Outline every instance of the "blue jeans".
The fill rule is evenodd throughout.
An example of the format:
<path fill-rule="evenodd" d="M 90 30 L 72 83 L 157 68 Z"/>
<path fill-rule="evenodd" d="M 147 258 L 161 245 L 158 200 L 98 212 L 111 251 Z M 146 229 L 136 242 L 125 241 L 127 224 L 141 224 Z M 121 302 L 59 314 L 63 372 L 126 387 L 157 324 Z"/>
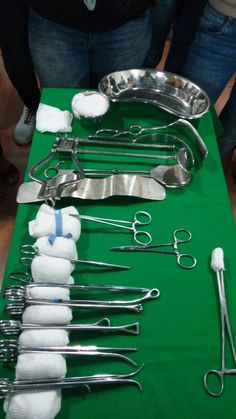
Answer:
<path fill-rule="evenodd" d="M 149 10 L 140 17 L 125 24 L 114 30 L 101 33 L 86 33 L 57 23 L 40 16 L 31 10 L 30 19 L 29 37 L 32 57 L 37 74 L 43 87 L 63 87 L 68 88 L 83 87 L 87 88 L 92 87 L 97 87 L 98 83 L 104 75 L 114 71 L 135 68 L 140 68 L 143 62 L 150 44 L 151 36 L 151 31 L 149 15 Z"/>
<path fill-rule="evenodd" d="M 236 19 L 224 15 L 215 10 L 210 4 L 207 4 L 200 22 L 198 30 L 182 72 L 183 76 L 193 81 L 206 91 L 209 96 L 213 105 L 220 95 L 230 79 L 236 71 Z M 236 87 L 234 86 L 231 96 L 220 117 L 224 128 L 224 134 L 219 140 L 219 147 L 222 158 L 227 157 L 236 145 Z"/>
<path fill-rule="evenodd" d="M 165 65 L 165 70 L 171 72 L 180 74 L 191 44 L 198 26 L 199 20 L 207 0 L 162 0 L 158 5 L 154 6 L 150 9 L 150 15 L 152 27 L 152 38 L 151 45 L 144 63 L 144 66 L 149 67 L 155 67 L 160 62 L 165 44 L 167 38 L 171 28 L 173 33 L 171 45 Z"/>

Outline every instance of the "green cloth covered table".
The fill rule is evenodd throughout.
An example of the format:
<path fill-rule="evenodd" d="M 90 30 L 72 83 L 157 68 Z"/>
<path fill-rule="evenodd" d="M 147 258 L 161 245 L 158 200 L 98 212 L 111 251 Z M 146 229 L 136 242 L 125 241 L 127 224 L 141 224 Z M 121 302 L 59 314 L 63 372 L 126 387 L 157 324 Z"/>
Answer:
<path fill-rule="evenodd" d="M 204 419 L 236 419 L 236 376 L 225 376 L 225 392 L 220 398 L 214 398 L 208 395 L 203 386 L 203 376 L 207 370 L 220 368 L 221 353 L 219 308 L 215 275 L 210 267 L 210 256 L 213 249 L 219 246 L 225 251 L 225 279 L 230 317 L 236 340 L 236 240 L 234 220 L 216 142 L 214 127 L 214 113 L 210 112 L 194 123 L 208 148 L 209 153 L 200 170 L 194 171 L 191 183 L 182 189 L 168 189 L 166 199 L 162 201 L 146 201 L 127 197 L 119 198 L 115 197 L 100 201 L 88 201 L 64 199 L 57 204 L 57 208 L 74 205 L 84 214 L 130 220 L 137 210 L 149 211 L 153 221 L 147 228 L 153 237 L 153 243 L 171 242 L 174 229 L 185 228 L 192 232 L 192 240 L 181 247 L 182 251 L 194 255 L 198 262 L 193 270 L 185 270 L 178 267 L 174 256 L 155 254 L 110 252 L 109 247 L 134 243 L 131 234 L 82 220 L 83 232 L 77 244 L 79 258 L 128 265 L 132 268 L 127 271 L 108 271 L 79 267 L 72 273 L 78 284 L 105 284 L 156 287 L 162 292 L 158 300 L 143 303 L 142 314 L 74 311 L 74 322 L 90 323 L 106 316 L 110 318 L 113 326 L 140 321 L 140 336 L 123 335 L 70 334 L 71 343 L 94 344 L 101 346 L 135 346 L 139 350 L 130 356 L 139 364 L 145 364 L 143 369 L 136 378 L 142 384 L 143 392 L 130 385 L 102 387 L 82 396 L 77 389 L 63 391 L 62 408 L 57 419 L 112 419 L 124 418 L 135 419 Z M 101 127 L 126 127 L 134 123 L 139 123 L 145 126 L 170 122 L 177 118 L 155 107 L 142 104 L 112 104 L 110 111 L 103 120 Z M 35 217 L 40 204 L 21 204 L 19 207 L 2 289 L 15 283 L 8 278 L 11 271 L 25 271 L 19 263 L 19 245 L 35 242 L 28 234 L 27 222 Z M 67 357 L 68 376 L 88 375 L 98 373 L 127 373 L 133 371 L 132 367 L 119 361 L 96 360 Z M 47 155 L 55 139 L 55 135 L 35 132 L 28 164 L 28 168 Z M 53 89 L 43 89 L 41 102 L 64 109 L 71 110 L 70 104 L 73 96 L 79 90 Z M 95 132 L 95 128 L 86 129 L 81 126 L 78 120 L 74 120 L 72 136 L 86 136 Z M 0 377 L 14 377 L 14 368 L 4 364 L 1 368 Z M 3 312 L 6 302 L 1 298 L 0 318 L 10 318 Z M 228 350 L 226 367 L 234 367 L 231 354 Z"/>

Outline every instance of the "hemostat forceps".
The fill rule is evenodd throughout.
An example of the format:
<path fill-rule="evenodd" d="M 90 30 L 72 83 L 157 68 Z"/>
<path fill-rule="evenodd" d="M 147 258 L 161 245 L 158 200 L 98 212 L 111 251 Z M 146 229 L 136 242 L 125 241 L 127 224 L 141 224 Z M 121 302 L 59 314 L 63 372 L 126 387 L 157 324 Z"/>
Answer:
<path fill-rule="evenodd" d="M 180 253 L 178 249 L 178 243 L 185 243 L 191 240 L 192 236 L 191 231 L 184 229 L 178 229 L 173 232 L 173 242 L 167 243 L 162 243 L 157 245 L 129 246 L 125 246 L 113 247 L 109 250 L 120 251 L 125 251 L 132 252 L 136 251 L 143 252 L 152 252 L 157 253 L 174 255 L 176 256 L 177 264 L 182 268 L 187 269 L 191 269 L 196 266 L 197 262 L 196 258 L 189 254 L 184 253 Z M 156 248 L 161 248 L 164 247 L 172 247 L 173 249 L 172 251 L 156 250 Z M 181 238 L 184 234 L 185 238 Z"/>
<path fill-rule="evenodd" d="M 204 376 L 204 386 L 207 392 L 212 396 L 217 397 L 222 395 L 224 390 L 224 375 L 236 375 L 236 349 L 234 344 L 232 332 L 229 318 L 225 292 L 224 277 L 223 271 L 225 270 L 223 257 L 223 251 L 220 247 L 213 250 L 212 255 L 211 267 L 216 273 L 217 282 L 220 305 L 221 332 L 221 370 L 212 369 L 206 372 Z M 233 356 L 234 364 L 234 368 L 228 369 L 225 364 L 225 354 L 226 332 L 228 336 L 231 351 Z M 209 377 L 214 375 L 217 377 L 219 381 L 220 387 L 218 392 L 211 389 L 209 382 Z"/>
<path fill-rule="evenodd" d="M 21 246 L 20 249 L 21 254 L 27 255 L 29 256 L 24 256 L 20 257 L 20 263 L 24 266 L 30 266 L 32 261 L 35 256 L 44 256 L 58 258 L 60 257 L 55 256 L 51 256 L 40 252 L 36 245 L 30 245 L 26 244 Z M 74 259 L 62 258 L 68 260 L 73 264 L 81 264 L 97 266 L 116 269 L 131 269 L 127 266 L 106 263 L 105 262 L 91 261 L 78 259 Z"/>
<path fill-rule="evenodd" d="M 90 221 L 106 224 L 112 226 L 121 228 L 132 231 L 135 242 L 142 245 L 150 244 L 152 240 L 152 236 L 149 232 L 137 229 L 138 226 L 148 225 L 152 220 L 151 216 L 148 212 L 142 211 L 138 211 L 134 214 L 133 221 L 120 220 L 97 217 L 84 215 L 69 214 L 73 217 Z M 145 238 L 142 242 L 141 237 Z"/>

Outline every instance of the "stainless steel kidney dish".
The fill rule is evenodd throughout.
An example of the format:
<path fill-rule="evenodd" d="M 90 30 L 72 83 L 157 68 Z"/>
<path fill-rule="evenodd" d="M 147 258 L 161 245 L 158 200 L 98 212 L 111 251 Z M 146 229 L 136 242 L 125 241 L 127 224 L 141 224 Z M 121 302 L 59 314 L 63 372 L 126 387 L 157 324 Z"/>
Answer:
<path fill-rule="evenodd" d="M 175 74 L 151 69 L 130 69 L 132 70 L 118 71 L 105 76 L 99 83 L 98 87 L 100 92 L 106 95 L 113 102 L 119 101 L 124 102 L 133 102 L 135 101 L 147 103 L 157 106 L 181 118 L 190 119 L 199 118 L 205 114 L 209 109 L 210 103 L 208 96 L 201 88 L 189 80 Z"/>

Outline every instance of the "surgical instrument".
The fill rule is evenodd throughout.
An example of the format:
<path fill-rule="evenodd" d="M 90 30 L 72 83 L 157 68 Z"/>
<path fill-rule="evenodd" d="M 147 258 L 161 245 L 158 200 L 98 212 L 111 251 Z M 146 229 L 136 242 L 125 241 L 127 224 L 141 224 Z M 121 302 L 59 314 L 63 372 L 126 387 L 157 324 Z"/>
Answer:
<path fill-rule="evenodd" d="M 134 304 L 142 302 L 146 300 L 155 299 L 159 297 L 160 293 L 158 289 L 152 289 L 147 292 L 144 296 L 131 300 L 99 300 L 81 299 L 83 300 L 62 300 L 56 297 L 52 299 L 36 298 L 31 297 L 27 285 L 26 287 L 22 286 L 10 286 L 5 289 L 4 293 L 4 297 L 10 301 L 16 301 L 37 304 L 37 300 L 42 301 L 46 300 L 48 302 L 53 301 L 51 302 L 68 303 L 72 303 L 74 307 L 77 305 L 79 306 L 85 304 L 105 305 L 104 304 L 111 306 L 119 305 Z M 56 295 L 56 290 L 55 293 Z"/>
<path fill-rule="evenodd" d="M 121 228 L 132 231 L 134 239 L 138 244 L 150 244 L 152 240 L 152 236 L 149 232 L 137 229 L 138 226 L 142 226 L 150 224 L 152 219 L 150 214 L 145 211 L 138 211 L 134 214 L 133 221 L 122 220 L 105 218 L 86 215 L 77 214 L 69 214 L 73 217 L 79 219 L 97 222 L 116 227 Z M 142 236 L 144 239 L 144 241 L 141 240 Z"/>
<path fill-rule="evenodd" d="M 24 266 L 30 266 L 32 261 L 35 256 L 45 256 L 57 258 L 59 257 L 55 256 L 50 256 L 40 252 L 36 245 L 30 245 L 26 244 L 21 246 L 20 249 L 21 254 L 29 255 L 30 256 L 26 256 L 20 257 L 20 263 Z M 74 259 L 62 258 L 68 260 L 73 264 L 82 264 L 87 265 L 98 266 L 108 268 L 119 269 L 121 270 L 126 269 L 130 269 L 130 267 L 121 265 L 105 263 L 106 262 L 92 261 L 78 259 Z"/>
<path fill-rule="evenodd" d="M 178 163 L 171 165 L 159 165 L 155 167 L 149 171 L 145 170 L 113 169 L 85 169 L 85 175 L 91 177 L 97 176 L 120 175 L 124 173 L 128 175 L 133 174 L 139 175 L 150 178 L 169 188 L 175 188 L 182 187 L 189 183 L 192 177 L 190 170 L 192 166 L 188 151 L 186 147 L 182 147 L 177 153 L 177 157 Z"/>
<path fill-rule="evenodd" d="M 140 372 L 144 365 L 132 372 L 128 374 L 98 374 L 90 376 L 71 377 L 60 379 L 32 380 L 16 380 L 12 381 L 6 378 L 0 379 L 0 397 L 2 398 L 7 396 L 7 395 L 21 392 L 36 391 L 42 391 L 54 389 L 72 388 L 80 386 L 85 386 L 90 390 L 90 385 L 115 384 L 135 384 L 141 392 L 142 390 L 140 383 L 131 378 Z"/>
<path fill-rule="evenodd" d="M 130 352 L 137 351 L 137 348 L 120 348 L 102 347 L 98 347 L 93 345 L 85 346 L 78 345 L 72 346 L 54 346 L 56 347 L 40 346 L 31 347 L 20 345 L 16 340 L 10 339 L 6 339 L 4 340 L 0 340 L 0 362 L 13 362 L 17 360 L 18 355 L 29 353 L 37 353 L 60 354 L 65 355 L 88 356 L 96 356 L 116 358 L 135 366 L 138 366 L 133 360 L 126 356 L 122 355 L 122 352 Z"/>
<path fill-rule="evenodd" d="M 45 288 L 50 287 L 48 288 L 58 287 L 71 290 L 88 291 L 106 291 L 115 292 L 136 293 L 147 293 L 151 291 L 151 289 L 142 287 L 119 286 L 113 285 L 97 285 L 85 284 L 87 285 L 79 284 L 71 284 L 49 283 L 31 283 L 32 279 L 28 273 L 15 272 L 10 274 L 10 278 L 18 280 L 27 284 L 27 288 L 28 290 L 36 288 Z M 21 274 L 26 274 L 25 279 L 22 278 Z"/>
<path fill-rule="evenodd" d="M 143 127 L 137 124 L 131 125 L 127 130 L 121 129 L 101 129 L 96 131 L 96 136 L 103 134 L 113 135 L 113 137 L 117 137 L 120 135 L 131 135 L 131 137 L 135 137 L 143 133 L 153 132 L 164 129 L 170 128 L 176 126 L 181 126 L 189 129 L 194 136 L 195 137 L 195 141 L 201 155 L 202 160 L 206 158 L 208 151 L 206 146 L 203 140 L 194 127 L 189 121 L 183 119 L 179 119 L 175 121 L 165 125 L 160 126 L 148 127 Z"/>
<path fill-rule="evenodd" d="M 221 370 L 212 369 L 206 372 L 204 376 L 204 386 L 207 392 L 212 396 L 217 397 L 222 395 L 224 391 L 224 375 L 236 375 L 236 349 L 234 344 L 232 331 L 228 313 L 227 303 L 225 291 L 224 278 L 224 273 L 225 269 L 224 262 L 224 254 L 222 248 L 215 248 L 212 253 L 211 268 L 215 271 L 216 275 L 218 292 L 220 307 L 221 335 Z M 226 364 L 225 347 L 227 334 L 229 341 L 230 347 L 233 357 L 234 364 L 234 368 L 226 368 Z M 219 382 L 219 391 L 214 391 L 209 383 L 210 376 L 216 376 Z"/>
<path fill-rule="evenodd" d="M 191 240 L 192 236 L 191 232 L 186 229 L 178 229 L 173 232 L 173 242 L 167 243 L 162 243 L 157 245 L 131 246 L 123 246 L 113 247 L 109 250 L 115 251 L 140 252 L 151 252 L 164 254 L 171 255 L 175 255 L 177 263 L 181 268 L 187 269 L 191 269 L 195 267 L 197 263 L 197 261 L 195 257 L 189 254 L 184 253 L 180 253 L 178 249 L 178 244 L 185 243 Z M 163 247 L 172 247 L 173 249 L 172 251 L 162 250 L 156 250 L 156 248 L 161 248 Z"/>
<path fill-rule="evenodd" d="M 12 315 L 22 315 L 24 311 L 28 305 L 43 305 L 54 306 L 52 305 L 61 306 L 65 306 L 70 308 L 89 309 L 105 309 L 114 310 L 131 311 L 140 313 L 143 309 L 141 304 L 132 305 L 128 305 L 94 304 L 87 304 L 89 303 L 78 304 L 68 300 L 68 301 L 51 300 L 41 299 L 43 300 L 35 299 L 31 299 L 25 303 L 11 303 L 6 305 L 4 309 L 5 313 L 8 313 Z"/>
<path fill-rule="evenodd" d="M 65 330 L 69 332 L 74 332 L 72 331 L 81 332 L 87 331 L 90 332 L 100 332 L 106 334 L 112 332 L 114 332 L 137 335 L 139 334 L 139 323 L 137 322 L 130 324 L 123 325 L 119 326 L 112 326 L 110 320 L 107 318 L 105 318 L 93 324 L 84 324 L 54 325 L 50 325 L 30 324 L 22 323 L 17 320 L 0 320 L 0 332 L 6 336 L 18 335 L 22 332 L 26 330 L 55 330 L 53 329 Z"/>
<path fill-rule="evenodd" d="M 112 196 L 121 196 L 136 197 L 149 200 L 163 200 L 166 196 L 166 192 L 164 187 L 151 178 L 146 178 L 142 176 L 127 174 L 128 175 L 123 174 L 121 175 L 116 175 L 100 178 L 84 178 L 78 184 L 66 186 L 61 193 L 60 198 L 68 197 L 73 198 L 96 200 L 102 200 Z M 17 202 L 21 203 L 38 202 L 48 200 L 55 206 L 54 193 L 50 196 L 50 189 L 48 188 L 46 197 L 41 191 L 41 185 L 34 181 L 30 182 L 26 182 L 20 185 L 17 195 Z"/>

